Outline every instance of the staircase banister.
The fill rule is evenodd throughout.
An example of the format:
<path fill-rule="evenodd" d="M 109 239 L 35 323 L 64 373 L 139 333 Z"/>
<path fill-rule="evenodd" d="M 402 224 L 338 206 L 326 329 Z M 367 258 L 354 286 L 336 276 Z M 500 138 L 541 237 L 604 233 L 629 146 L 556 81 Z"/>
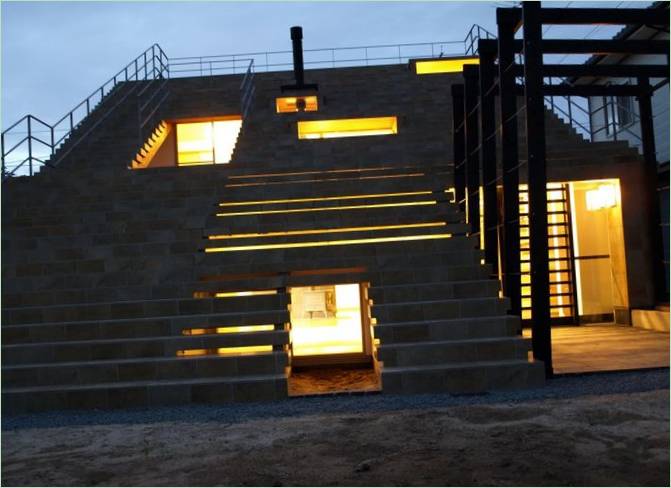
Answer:
<path fill-rule="evenodd" d="M 6 129 L 2 131 L 2 135 L 4 135 L 9 131 L 31 116 L 30 114 L 26 115 L 25 115 L 9 127 Z"/>

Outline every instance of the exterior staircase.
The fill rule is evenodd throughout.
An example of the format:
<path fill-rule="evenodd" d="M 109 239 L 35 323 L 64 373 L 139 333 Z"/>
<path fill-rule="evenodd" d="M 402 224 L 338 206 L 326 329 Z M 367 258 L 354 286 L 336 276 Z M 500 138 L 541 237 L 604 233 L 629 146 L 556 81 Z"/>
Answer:
<path fill-rule="evenodd" d="M 499 283 L 483 260 L 477 236 L 468 236 L 463 215 L 446 190 L 452 186 L 452 164 L 433 162 L 383 163 L 384 153 L 370 142 L 371 160 L 364 162 L 336 158 L 339 148 L 358 147 L 350 141 L 328 141 L 328 164 L 301 155 L 294 160 L 244 160 L 246 152 L 263 145 L 273 115 L 267 112 L 282 75 L 269 73 L 267 82 L 258 74 L 258 90 L 232 164 L 132 171 L 127 168 L 139 151 L 136 105 L 130 96 L 54 169 L 46 169 L 35 176 L 12 178 L 2 186 L 2 399 L 5 413 L 74 408 L 107 408 L 205 402 L 256 401 L 286 398 L 291 361 L 290 287 L 361 282 L 366 290 L 366 308 L 383 393 L 472 392 L 543 385 L 543 365 L 528 358 L 529 343 L 520 336 L 520 318 L 507 315 L 508 300 L 499 296 Z M 548 112 L 548 164 L 575 165 L 597 158 L 605 163 L 630 157 L 621 143 L 588 143 Z M 419 80 L 403 67 L 379 67 L 391 81 L 404 80 L 420 93 L 424 104 L 434 100 L 438 85 L 447 94 L 445 79 Z M 171 88 L 171 116 L 188 103 L 202 106 L 216 87 L 216 80 L 207 80 L 202 98 L 187 98 L 197 79 Z M 295 133 L 287 130 L 287 144 L 265 144 L 263 152 L 295 150 Z M 348 69 L 347 78 L 361 91 L 357 70 Z M 452 113 L 445 94 L 439 114 Z M 321 86 L 328 87 L 315 71 L 312 75 Z M 239 82 L 220 77 L 236 89 Z M 525 150 L 521 139 L 520 159 Z"/>

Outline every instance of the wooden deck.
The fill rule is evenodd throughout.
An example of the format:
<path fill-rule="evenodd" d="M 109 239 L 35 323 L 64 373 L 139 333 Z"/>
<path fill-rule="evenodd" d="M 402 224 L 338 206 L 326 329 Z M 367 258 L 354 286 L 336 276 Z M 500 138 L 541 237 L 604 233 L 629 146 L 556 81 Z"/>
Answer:
<path fill-rule="evenodd" d="M 659 367 L 669 367 L 669 333 L 659 332 L 611 324 L 594 325 L 571 327 L 555 327 L 552 331 L 553 366 L 555 374 L 626 370 Z M 524 329 L 524 337 L 531 337 L 531 329 Z"/>

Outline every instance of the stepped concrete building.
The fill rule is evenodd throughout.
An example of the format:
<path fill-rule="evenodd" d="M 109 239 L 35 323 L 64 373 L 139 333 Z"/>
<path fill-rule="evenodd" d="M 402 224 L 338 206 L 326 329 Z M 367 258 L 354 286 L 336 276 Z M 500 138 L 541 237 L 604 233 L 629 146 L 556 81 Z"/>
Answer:
<path fill-rule="evenodd" d="M 128 75 L 101 99 L 50 159 L 59 163 L 30 177 L 7 178 L 2 190 L 2 398 L 5 411 L 142 406 L 186 403 L 272 400 L 286 398 L 296 369 L 337 364 L 369 368 L 383 393 L 449 392 L 466 393 L 544 385 L 544 364 L 531 358 L 529 340 L 521 337 L 522 322 L 531 319 L 527 310 L 528 236 L 525 232 L 524 172 L 521 180 L 522 317 L 509 314 L 510 302 L 500 291 L 499 277 L 484 259 L 479 236 L 470 232 L 459 203 L 454 201 L 451 84 L 463 82 L 459 68 L 422 74 L 417 62 L 308 70 L 299 77 L 290 71 L 143 79 Z M 550 211 L 552 317 L 560 324 L 607 320 L 627 323 L 631 309 L 651 305 L 648 231 L 638 216 L 645 211 L 642 159 L 626 142 L 587 142 L 550 110 L 546 111 Z M 573 257 L 609 254 L 606 268 Z M 525 159 L 525 140 L 520 139 L 520 158 Z M 150 115 L 138 118 L 138 105 Z M 150 132 L 137 139 L 146 124 Z"/>

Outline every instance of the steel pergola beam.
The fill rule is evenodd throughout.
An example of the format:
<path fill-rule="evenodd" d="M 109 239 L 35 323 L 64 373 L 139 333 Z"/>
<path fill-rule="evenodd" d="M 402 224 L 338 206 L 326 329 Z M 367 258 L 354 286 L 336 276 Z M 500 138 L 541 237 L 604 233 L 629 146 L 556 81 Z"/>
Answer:
<path fill-rule="evenodd" d="M 478 100 L 479 86 L 478 82 L 479 70 L 477 65 L 465 65 L 463 70 L 464 88 L 465 146 L 465 157 L 466 165 L 465 169 L 467 221 L 469 225 L 471 235 L 479 235 L 480 227 L 479 190 L 480 185 L 479 158 L 479 134 Z"/>
<path fill-rule="evenodd" d="M 604 24 L 619 25 L 642 24 L 665 26 L 669 26 L 669 15 L 660 15 L 658 11 L 645 8 L 622 9 L 610 8 L 543 8 L 539 15 L 539 23 L 544 24 L 566 25 L 587 24 Z"/>
<path fill-rule="evenodd" d="M 528 157 L 529 233 L 531 290 L 531 306 L 532 340 L 534 358 L 544 362 L 546 377 L 551 377 L 553 372 L 552 361 L 549 284 L 548 238 L 546 151 L 545 116 L 542 67 L 543 62 L 542 25 L 540 20 L 541 2 L 523 2 L 524 78 L 526 113 L 526 138 Z"/>

